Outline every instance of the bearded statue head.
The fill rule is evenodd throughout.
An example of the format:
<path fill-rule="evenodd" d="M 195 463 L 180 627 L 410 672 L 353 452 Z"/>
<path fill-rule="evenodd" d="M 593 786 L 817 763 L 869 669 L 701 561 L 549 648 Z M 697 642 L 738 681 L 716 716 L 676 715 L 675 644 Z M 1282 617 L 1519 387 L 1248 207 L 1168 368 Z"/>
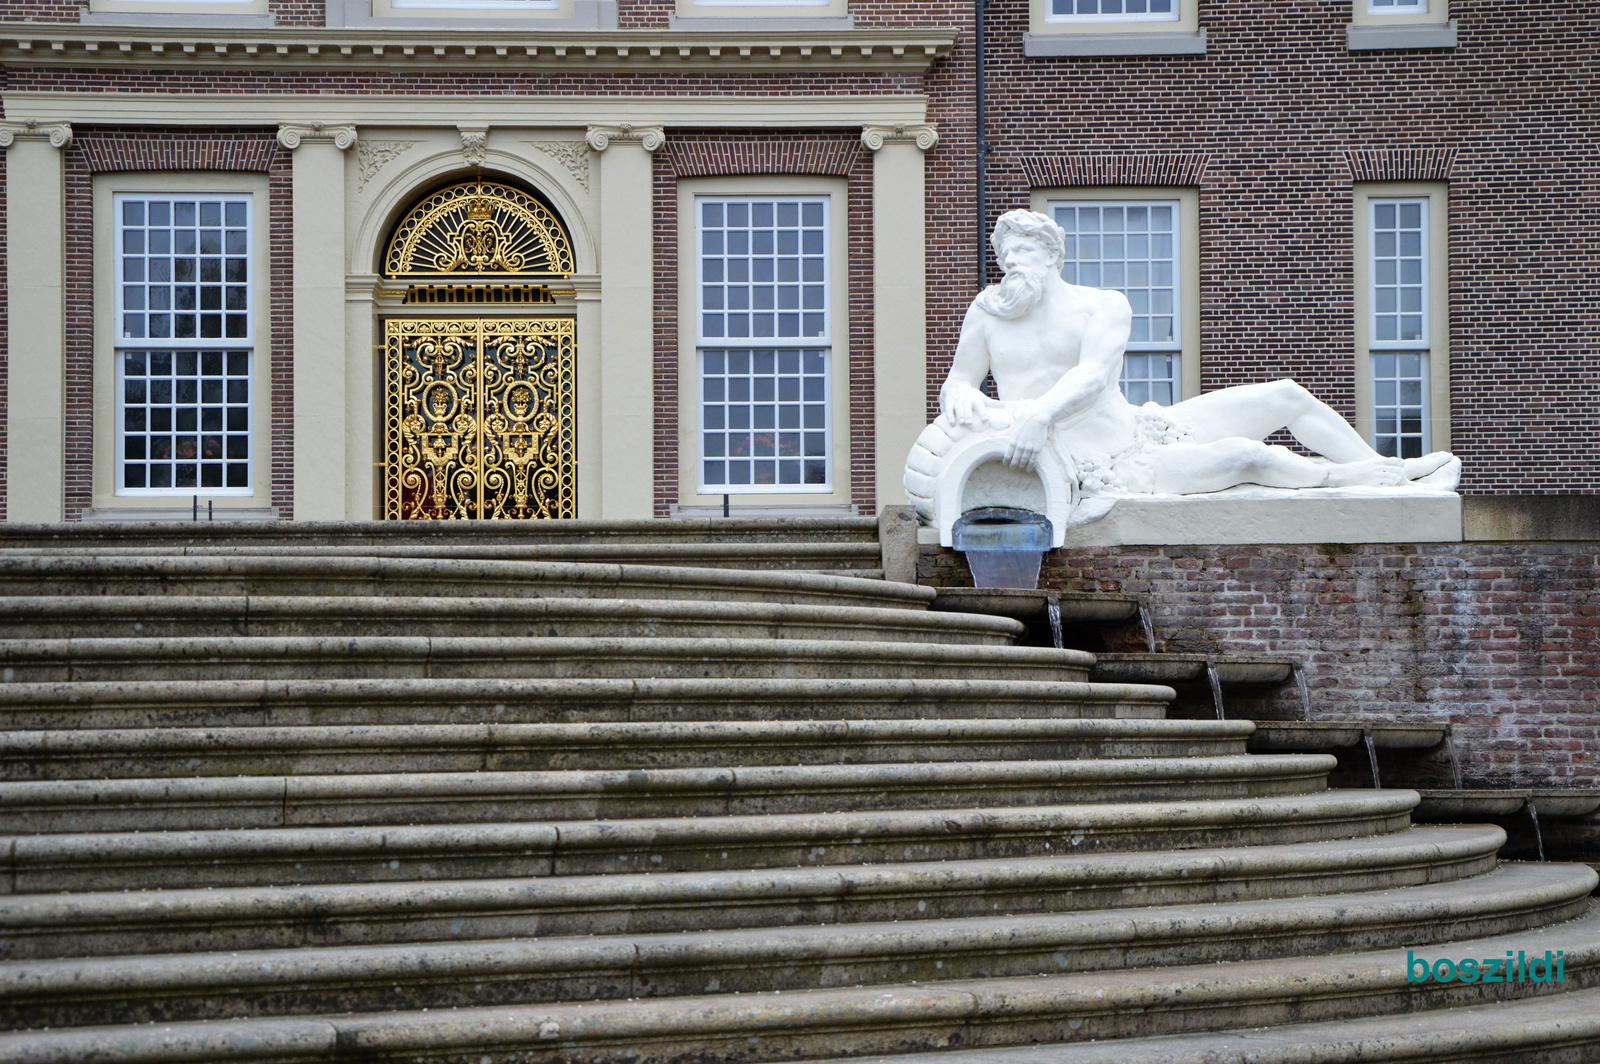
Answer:
<path fill-rule="evenodd" d="M 1020 209 L 1007 212 L 998 219 L 991 237 L 991 244 L 997 256 L 1004 260 L 1004 250 L 1016 241 L 1027 241 L 1035 244 L 1047 252 L 1048 264 L 1039 270 L 1015 268 L 1008 271 L 1000 284 L 986 289 L 976 300 L 977 306 L 986 312 L 1005 319 L 1019 318 L 1031 311 L 1043 295 L 1046 281 L 1052 272 L 1059 275 L 1064 261 L 1064 231 L 1049 217 L 1030 210 Z"/>

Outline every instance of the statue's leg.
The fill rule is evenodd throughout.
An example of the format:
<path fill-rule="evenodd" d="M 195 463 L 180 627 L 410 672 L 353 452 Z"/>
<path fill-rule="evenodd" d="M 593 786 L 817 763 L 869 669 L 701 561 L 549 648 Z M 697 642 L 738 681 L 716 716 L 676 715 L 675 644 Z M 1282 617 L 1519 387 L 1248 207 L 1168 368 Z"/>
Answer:
<path fill-rule="evenodd" d="M 1168 445 L 1149 452 L 1148 472 L 1155 492 L 1173 494 L 1196 494 L 1217 491 L 1244 483 L 1286 488 L 1365 485 L 1382 486 L 1397 484 L 1403 476 L 1403 462 L 1378 456 L 1338 465 L 1311 459 L 1284 448 L 1233 435 L 1206 443 Z"/>
<path fill-rule="evenodd" d="M 1363 462 L 1380 457 L 1342 416 L 1292 380 L 1286 380 L 1221 389 L 1177 404 L 1168 411 L 1173 420 L 1187 428 L 1199 443 L 1236 437 L 1260 441 L 1280 429 L 1287 429 L 1304 447 L 1337 463 Z"/>

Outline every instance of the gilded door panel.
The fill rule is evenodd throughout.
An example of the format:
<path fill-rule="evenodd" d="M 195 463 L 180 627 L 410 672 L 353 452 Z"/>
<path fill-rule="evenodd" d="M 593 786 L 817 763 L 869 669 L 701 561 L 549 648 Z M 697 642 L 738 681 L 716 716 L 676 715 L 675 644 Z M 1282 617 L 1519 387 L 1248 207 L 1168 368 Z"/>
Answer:
<path fill-rule="evenodd" d="M 385 519 L 470 519 L 575 517 L 574 331 L 571 319 L 465 319 L 388 320 L 386 324 Z"/>

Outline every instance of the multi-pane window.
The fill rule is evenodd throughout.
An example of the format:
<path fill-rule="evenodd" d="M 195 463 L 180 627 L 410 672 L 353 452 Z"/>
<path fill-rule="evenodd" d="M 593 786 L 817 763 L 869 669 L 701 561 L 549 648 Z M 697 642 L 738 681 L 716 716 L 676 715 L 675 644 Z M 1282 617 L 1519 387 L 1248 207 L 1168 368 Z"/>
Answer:
<path fill-rule="evenodd" d="M 1375 14 L 1421 14 L 1426 13 L 1428 8 L 1427 0 L 1367 0 L 1369 12 Z"/>
<path fill-rule="evenodd" d="M 1052 18 L 1106 21 L 1172 20 L 1177 18 L 1177 0 L 1051 0 L 1050 12 Z"/>
<path fill-rule="evenodd" d="M 250 195 L 118 194 L 114 196 L 118 402 L 117 486 L 119 494 L 249 494 L 252 489 L 250 464 L 252 328 Z"/>
<path fill-rule="evenodd" d="M 1169 405 L 1180 399 L 1179 368 L 1181 345 L 1178 228 L 1179 204 L 1174 201 L 1070 202 L 1052 204 L 1055 221 L 1066 231 L 1063 276 L 1067 283 L 1119 290 L 1126 295 L 1133 311 L 1121 383 L 1129 402 Z"/>
<path fill-rule="evenodd" d="M 831 490 L 829 236 L 829 205 L 827 197 L 777 196 L 697 198 L 700 491 L 711 494 Z"/>
<path fill-rule="evenodd" d="M 1370 336 L 1373 410 L 1373 445 L 1382 455 L 1416 457 L 1428 450 L 1427 414 L 1429 329 L 1428 202 L 1426 198 L 1374 199 L 1369 202 L 1370 276 Z"/>

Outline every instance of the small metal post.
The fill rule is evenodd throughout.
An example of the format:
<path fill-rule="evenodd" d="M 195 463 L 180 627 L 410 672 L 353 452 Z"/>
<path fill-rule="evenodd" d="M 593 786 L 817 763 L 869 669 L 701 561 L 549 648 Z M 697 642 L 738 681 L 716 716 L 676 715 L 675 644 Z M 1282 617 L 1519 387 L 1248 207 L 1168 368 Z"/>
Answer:
<path fill-rule="evenodd" d="M 208 521 L 214 521 L 214 500 L 208 500 Z"/>
<path fill-rule="evenodd" d="M 727 519 L 730 515 L 730 494 L 724 493 L 722 497 L 723 503 L 723 511 L 722 516 Z"/>
<path fill-rule="evenodd" d="M 198 522 L 198 497 L 197 495 L 193 497 L 192 506 L 192 520 Z"/>

